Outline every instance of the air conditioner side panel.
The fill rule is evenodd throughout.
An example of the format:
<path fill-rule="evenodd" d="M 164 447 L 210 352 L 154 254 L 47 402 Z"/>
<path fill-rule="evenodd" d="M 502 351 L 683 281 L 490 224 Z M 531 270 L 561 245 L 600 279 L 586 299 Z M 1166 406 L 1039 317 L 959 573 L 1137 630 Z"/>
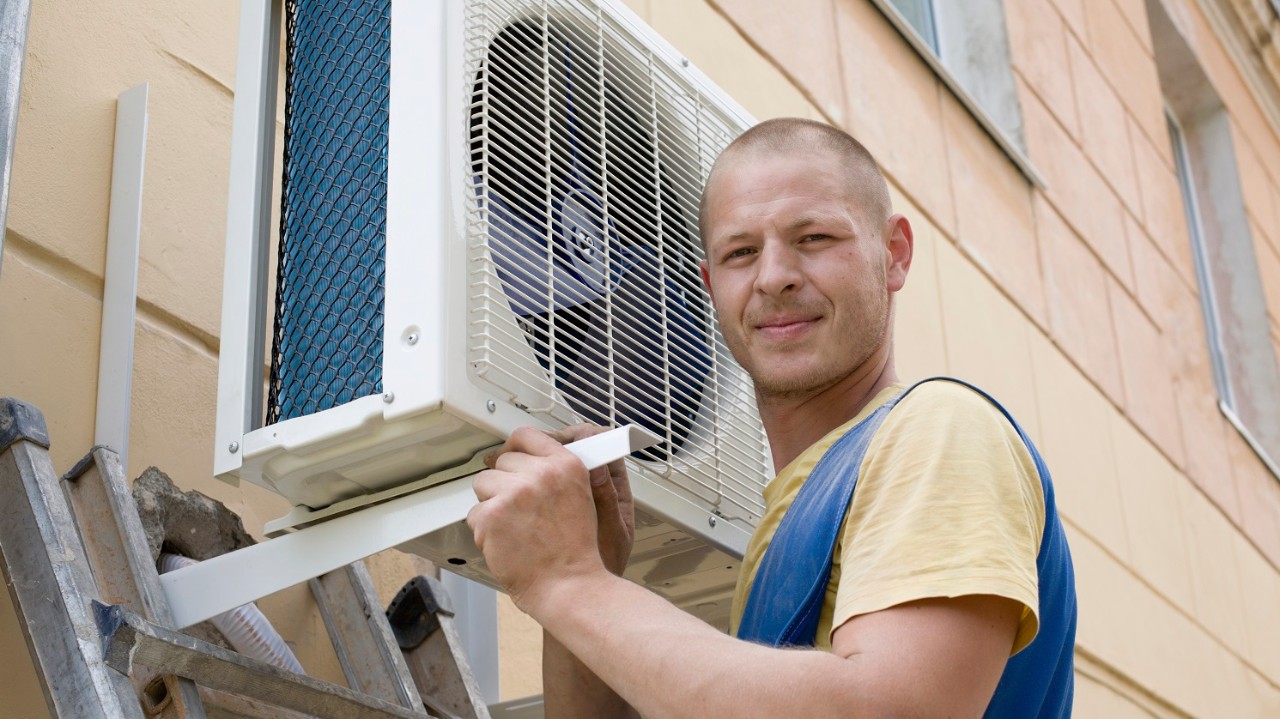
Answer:
<path fill-rule="evenodd" d="M 447 249 L 458 228 L 450 197 L 454 187 L 449 158 L 455 138 L 450 134 L 451 113 L 442 111 L 448 104 L 452 56 L 461 51 L 461 28 L 457 2 L 397 2 L 392 3 L 391 48 L 386 264 L 386 303 L 384 327 L 384 389 L 388 394 L 384 417 L 389 422 L 425 411 L 440 402 L 446 383 L 444 359 L 451 352 L 445 318 L 459 310 L 447 289 L 451 265 Z"/>

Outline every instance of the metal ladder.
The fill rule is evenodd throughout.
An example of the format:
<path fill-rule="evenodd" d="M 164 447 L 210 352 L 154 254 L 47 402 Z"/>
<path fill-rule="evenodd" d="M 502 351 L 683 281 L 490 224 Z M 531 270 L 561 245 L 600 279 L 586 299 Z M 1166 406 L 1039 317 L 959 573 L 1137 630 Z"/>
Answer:
<path fill-rule="evenodd" d="M 447 596 L 436 579 L 422 575 L 408 583 L 384 613 L 363 562 L 358 561 L 311 580 L 312 589 L 350 688 L 294 673 L 177 632 L 118 455 L 106 447 L 95 447 L 62 479 L 55 473 L 48 454 L 49 438 L 43 415 L 36 407 L 12 398 L 0 398 L 0 563 L 52 715 L 76 719 L 237 717 L 297 719 L 329 717 L 347 719 L 421 718 L 488 719 L 490 715 L 464 657 Z"/>

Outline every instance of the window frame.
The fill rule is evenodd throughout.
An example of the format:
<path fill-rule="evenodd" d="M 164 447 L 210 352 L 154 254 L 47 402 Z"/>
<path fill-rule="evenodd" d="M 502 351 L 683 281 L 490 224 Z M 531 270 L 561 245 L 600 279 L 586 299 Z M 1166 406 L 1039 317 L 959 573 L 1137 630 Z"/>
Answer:
<path fill-rule="evenodd" d="M 1170 136 L 1176 175 L 1181 193 L 1196 277 L 1200 290 L 1198 294 L 1205 324 L 1213 377 L 1220 400 L 1233 410 L 1236 406 L 1234 390 L 1229 379 L 1226 363 L 1226 351 L 1221 326 L 1222 321 L 1215 284 L 1209 265 L 1210 262 L 1191 162 L 1190 152 L 1184 130 L 1176 115 L 1166 102 L 1164 108 L 1165 119 Z"/>
<path fill-rule="evenodd" d="M 976 121 L 979 125 L 1035 189 L 1048 190 L 1047 184 L 1023 150 L 1009 138 L 1007 133 L 996 125 L 995 121 L 979 104 L 945 65 L 938 53 L 907 19 L 890 0 L 870 0 L 871 4 L 883 15 L 922 59 L 935 75 Z M 934 29 L 935 40 L 938 35 L 933 0 L 926 0 Z"/>

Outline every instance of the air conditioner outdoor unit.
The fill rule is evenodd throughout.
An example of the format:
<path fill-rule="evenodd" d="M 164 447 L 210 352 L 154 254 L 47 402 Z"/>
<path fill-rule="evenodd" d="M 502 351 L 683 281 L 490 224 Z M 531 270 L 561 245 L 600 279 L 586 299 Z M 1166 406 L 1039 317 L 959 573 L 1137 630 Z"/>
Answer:
<path fill-rule="evenodd" d="M 638 542 L 627 575 L 723 628 L 742 550 L 762 510 L 761 487 L 772 468 L 748 380 L 726 351 L 699 279 L 698 201 L 704 178 L 721 148 L 753 121 L 628 9 L 607 0 L 292 0 L 285 5 L 287 71 L 282 204 L 272 332 L 264 310 L 247 329 L 227 324 L 255 305 L 261 286 L 228 270 L 215 472 L 222 478 L 248 480 L 285 496 L 296 509 L 267 527 L 278 534 L 475 471 L 475 457 L 524 423 L 549 428 L 580 421 L 645 427 L 662 441 L 627 460 L 637 501 Z M 493 583 L 463 524 L 412 541 L 406 547 L 477 580 Z M 259 410 L 242 368 L 253 365 L 254 332 L 270 333 L 270 369 L 265 421 L 247 421 Z M 243 252 L 229 229 L 228 253 Z M 250 358 L 227 358 L 243 347 Z"/>

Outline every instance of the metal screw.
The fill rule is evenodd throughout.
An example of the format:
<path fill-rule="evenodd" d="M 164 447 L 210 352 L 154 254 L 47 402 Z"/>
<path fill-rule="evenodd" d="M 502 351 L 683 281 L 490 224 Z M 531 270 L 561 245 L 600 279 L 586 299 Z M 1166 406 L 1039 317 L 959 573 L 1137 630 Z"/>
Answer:
<path fill-rule="evenodd" d="M 238 452 L 240 446 L 238 442 L 232 441 L 229 446 L 228 449 L 230 453 L 234 453 Z"/>
<path fill-rule="evenodd" d="M 690 66 L 690 61 L 686 58 L 681 58 L 680 62 L 681 66 L 686 68 Z"/>
<path fill-rule="evenodd" d="M 382 396 L 383 402 L 389 404 L 393 402 L 395 397 L 394 392 L 385 392 Z"/>
<path fill-rule="evenodd" d="M 496 412 L 497 405 L 495 401 L 490 399 L 486 403 L 486 407 L 489 412 L 492 413 Z"/>
<path fill-rule="evenodd" d="M 409 345 L 413 345 L 417 343 L 418 339 L 418 335 L 415 333 L 411 333 L 407 336 L 406 340 Z"/>
<path fill-rule="evenodd" d="M 714 515 L 709 515 L 708 520 L 708 525 L 712 528 L 716 527 L 717 523 L 717 517 Z"/>

